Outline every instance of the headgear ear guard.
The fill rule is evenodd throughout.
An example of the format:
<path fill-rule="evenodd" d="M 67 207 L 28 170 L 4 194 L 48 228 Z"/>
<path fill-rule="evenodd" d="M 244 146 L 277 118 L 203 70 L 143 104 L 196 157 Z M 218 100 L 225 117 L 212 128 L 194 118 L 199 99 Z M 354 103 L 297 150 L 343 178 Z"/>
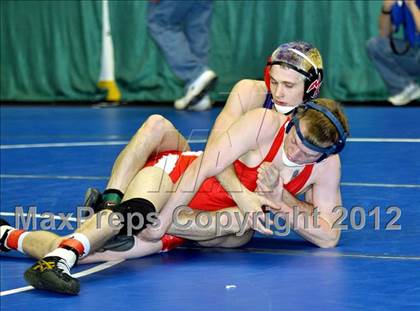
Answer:
<path fill-rule="evenodd" d="M 304 42 L 291 42 L 282 45 L 276 49 L 268 59 L 264 72 L 264 80 L 268 91 L 271 92 L 270 87 L 270 70 L 272 65 L 284 65 L 292 69 L 305 76 L 304 92 L 303 101 L 312 100 L 318 96 L 323 79 L 322 61 L 321 56 L 318 50 L 308 43 Z"/>
<path fill-rule="evenodd" d="M 305 146 L 314 151 L 322 153 L 321 157 L 315 162 L 320 162 L 329 156 L 333 154 L 337 154 L 343 150 L 348 134 L 344 129 L 341 123 L 337 118 L 331 111 L 324 107 L 311 101 L 299 105 L 296 109 L 294 109 L 292 117 L 286 128 L 286 133 L 290 133 L 289 132 L 293 126 L 295 126 L 297 135 Z M 299 121 L 297 117 L 297 113 L 300 108 L 305 110 L 312 109 L 317 111 L 321 113 L 330 120 L 337 130 L 339 137 L 337 141 L 332 145 L 328 147 L 321 147 L 313 144 L 306 139 L 300 130 Z"/>

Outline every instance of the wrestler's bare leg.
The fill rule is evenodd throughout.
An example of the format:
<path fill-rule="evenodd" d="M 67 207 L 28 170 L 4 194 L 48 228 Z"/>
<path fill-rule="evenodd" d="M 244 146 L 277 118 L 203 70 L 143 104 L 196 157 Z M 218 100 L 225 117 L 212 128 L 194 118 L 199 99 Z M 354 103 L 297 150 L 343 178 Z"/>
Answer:
<path fill-rule="evenodd" d="M 82 224 L 75 232 L 84 234 L 89 241 L 92 251 L 102 246 L 105 241 L 118 233 L 119 230 L 109 224 L 113 221 L 116 224 L 118 224 L 118 220 L 117 216 L 111 217 L 112 211 L 108 209 L 94 215 Z M 37 258 L 42 258 L 47 254 L 57 248 L 62 241 L 68 238 L 68 236 L 59 236 L 47 231 L 35 231 L 33 232 L 29 232 L 23 241 L 22 246 L 24 252 L 28 255 Z M 110 221 L 107 220 L 110 216 Z"/>
<path fill-rule="evenodd" d="M 233 234 L 216 238 L 210 240 L 197 242 L 199 245 L 205 247 L 209 247 L 232 248 L 237 248 L 242 246 L 248 243 L 252 238 L 254 234 L 254 230 L 248 230 L 242 235 L 238 236 L 235 234 Z"/>
<path fill-rule="evenodd" d="M 113 166 L 111 178 L 108 183 L 107 188 L 117 189 L 123 192 L 130 191 L 124 196 L 123 200 L 127 200 L 133 197 L 140 197 L 136 195 L 133 196 L 134 184 L 131 189 L 127 189 L 129 184 L 144 165 L 151 154 L 167 150 L 190 150 L 188 143 L 184 137 L 177 131 L 170 121 L 159 115 L 151 115 L 145 122 L 132 138 L 128 144 L 119 155 Z M 29 255 L 36 258 L 41 258 L 46 254 L 58 247 L 62 240 L 66 238 L 46 231 L 36 231 L 27 235 L 23 243 L 23 250 Z M 106 220 L 111 212 L 107 211 L 101 215 L 105 217 L 99 221 L 97 215 L 83 225 L 76 232 L 82 233 L 88 236 L 92 239 L 94 245 L 100 245 L 104 242 L 96 237 L 101 236 L 111 236 L 115 235 L 115 230 L 110 230 Z M 98 221 L 100 223 L 105 222 L 102 231 L 95 230 L 95 225 Z M 136 188 L 141 187 L 140 178 L 136 178 L 135 183 Z M 161 206 L 155 200 L 153 195 L 151 200 L 159 210 Z M 160 187 L 153 186 L 153 191 Z M 159 175 L 159 180 L 163 178 Z M 164 195 L 161 199 L 165 199 Z"/>
<path fill-rule="evenodd" d="M 187 209 L 183 209 L 179 212 L 175 214 L 176 220 L 169 229 L 169 234 L 177 235 L 184 238 L 195 241 L 200 245 L 204 247 L 213 247 L 234 248 L 242 246 L 249 242 L 255 232 L 247 228 L 247 225 L 237 207 L 233 207 L 213 212 L 206 212 L 200 215 L 203 211 Z M 118 251 L 107 251 L 94 253 L 83 259 L 79 263 L 88 263 L 115 260 L 139 258 L 156 253 L 162 252 L 162 241 L 152 242 L 144 240 L 139 237 L 135 237 L 134 244 L 130 250 L 122 252 Z M 205 228 L 202 226 L 197 225 L 201 216 L 206 218 L 205 223 L 210 216 L 212 225 Z M 229 226 L 226 217 L 230 217 L 232 223 Z M 236 235 L 237 232 L 243 233 L 240 235 Z"/>
<path fill-rule="evenodd" d="M 192 240 L 199 241 L 200 245 L 208 247 L 238 247 L 248 242 L 252 237 L 254 231 L 244 230 L 245 234 L 238 236 L 234 234 L 241 231 L 245 223 L 242 215 L 237 207 L 233 207 L 214 212 L 206 212 L 202 215 L 207 214 L 211 219 L 212 226 L 204 228 L 198 225 L 198 219 L 202 211 L 186 209 L 180 211 L 177 215 L 177 224 L 173 224 L 168 233 Z M 123 201 L 133 198 L 146 198 L 152 202 L 158 212 L 170 196 L 173 185 L 168 175 L 158 168 L 148 167 L 141 170 L 130 184 L 124 197 Z M 111 211 L 105 210 L 87 221 L 76 231 L 85 235 L 91 244 L 91 253 L 102 246 L 104 242 L 116 234 L 119 231 L 111 227 L 108 221 Z M 24 239 L 23 248 L 26 253 L 37 258 L 42 257 L 56 248 L 65 237 L 60 237 L 49 232 L 32 232 Z M 131 250 L 123 253 L 115 252 L 96 253 L 83 260 L 83 263 L 128 258 L 141 257 L 162 251 L 162 245 L 161 241 L 149 242 L 137 239 L 138 245 Z M 101 225 L 99 230 L 97 224 L 99 216 Z M 231 218 L 231 224 L 227 224 L 227 217 Z M 184 225 L 190 223 L 189 227 Z"/>
<path fill-rule="evenodd" d="M 166 202 L 170 196 L 173 184 L 168 175 L 158 168 L 148 167 L 141 170 L 135 177 L 128 187 L 126 194 L 123 199 L 123 202 L 134 197 L 146 198 L 153 203 L 158 212 Z M 108 209 L 106 209 L 95 215 L 82 224 L 75 232 L 84 234 L 89 241 L 91 249 L 91 253 L 102 246 L 106 241 L 117 234 L 120 230 L 115 226 L 110 225 L 113 224 L 117 225 L 119 222 L 118 216 Z M 23 241 L 22 246 L 24 252 L 29 255 L 36 258 L 41 258 L 58 247 L 58 246 L 66 237 L 62 237 L 47 231 L 36 231 L 28 233 Z"/>
<path fill-rule="evenodd" d="M 24 253 L 28 255 L 37 259 L 43 258 L 45 255 L 58 247 L 62 240 L 66 238 L 65 236 L 60 236 L 51 232 L 45 231 L 34 231 L 28 233 L 23 241 L 22 246 Z"/>
<path fill-rule="evenodd" d="M 145 122 L 132 138 L 128 144 L 121 152 L 114 163 L 111 176 L 106 188 L 110 188 L 119 190 L 123 193 L 125 193 L 129 184 L 139 171 L 145 164 L 150 155 L 156 153 L 169 150 L 175 150 L 186 151 L 190 150 L 187 140 L 176 129 L 170 121 L 159 115 L 151 115 Z"/>
<path fill-rule="evenodd" d="M 219 247 L 232 248 L 239 247 L 249 242 L 255 232 L 249 229 L 240 210 L 236 207 L 232 207 L 210 212 L 204 212 L 197 210 L 184 210 L 176 214 L 177 221 L 171 225 L 168 233 L 182 237 L 186 239 L 197 241 L 199 245 L 206 247 Z M 208 222 L 213 225 L 208 226 L 202 226 Z"/>
<path fill-rule="evenodd" d="M 122 252 L 112 251 L 96 252 L 82 259 L 79 263 L 82 264 L 97 262 L 110 261 L 125 259 L 141 258 L 152 254 L 156 254 L 162 251 L 162 242 L 158 241 L 154 242 L 142 240 L 136 237 L 134 246 L 130 250 Z"/>
<path fill-rule="evenodd" d="M 158 253 L 162 251 L 162 242 L 160 241 L 152 242 L 143 240 L 136 237 L 134 246 L 129 250 L 124 252 L 108 251 L 94 253 L 82 259 L 80 262 L 82 264 L 105 261 L 113 261 L 117 260 L 139 258 Z M 254 232 L 253 230 L 248 230 L 241 236 L 232 235 L 224 236 L 204 241 L 199 241 L 198 244 L 204 247 L 211 247 L 234 248 L 241 247 L 249 242 L 253 236 Z"/>

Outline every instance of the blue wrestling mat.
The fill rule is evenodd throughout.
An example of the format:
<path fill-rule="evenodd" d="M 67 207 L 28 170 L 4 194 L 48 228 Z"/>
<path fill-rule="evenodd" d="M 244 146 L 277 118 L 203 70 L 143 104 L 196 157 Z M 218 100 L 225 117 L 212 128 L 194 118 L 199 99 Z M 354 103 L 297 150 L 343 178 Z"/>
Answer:
<path fill-rule="evenodd" d="M 347 107 L 346 111 L 350 120 L 351 137 L 342 155 L 342 200 L 349 213 L 344 222 L 348 227 L 343 233 L 339 244 L 335 249 L 318 249 L 292 233 L 284 237 L 263 237 L 258 235 L 245 247 L 238 249 L 181 248 L 171 252 L 128 261 L 77 266 L 73 271 L 81 274 L 81 291 L 78 296 L 70 297 L 27 288 L 22 273 L 35 261 L 12 252 L 0 255 L 1 293 L 0 302 L 1 310 L 130 310 L 394 310 L 420 310 L 420 121 L 420 107 Z M 204 112 L 179 112 L 167 107 L 153 107 L 147 108 L 125 107 L 104 109 L 68 107 L 1 107 L 1 216 L 14 224 L 13 213 L 17 205 L 26 210 L 34 205 L 38 212 L 69 213 L 82 202 L 86 187 L 93 186 L 103 189 L 115 158 L 136 130 L 149 115 L 158 113 L 166 116 L 191 142 L 192 148 L 198 150 L 204 147 L 205 133 L 212 125 L 220 109 Z"/>

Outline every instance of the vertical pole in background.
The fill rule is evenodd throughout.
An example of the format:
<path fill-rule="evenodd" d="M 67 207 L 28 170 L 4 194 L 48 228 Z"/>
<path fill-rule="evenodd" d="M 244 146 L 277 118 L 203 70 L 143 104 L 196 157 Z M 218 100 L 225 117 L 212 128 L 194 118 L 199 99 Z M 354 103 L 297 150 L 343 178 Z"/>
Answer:
<path fill-rule="evenodd" d="M 116 101 L 120 101 L 121 97 L 121 94 L 115 81 L 114 68 L 114 54 L 112 38 L 110 22 L 109 15 L 109 11 L 108 0 L 102 0 L 102 43 L 101 66 L 101 70 L 98 84 L 98 87 L 102 88 L 107 90 L 106 100 L 114 102 Z"/>

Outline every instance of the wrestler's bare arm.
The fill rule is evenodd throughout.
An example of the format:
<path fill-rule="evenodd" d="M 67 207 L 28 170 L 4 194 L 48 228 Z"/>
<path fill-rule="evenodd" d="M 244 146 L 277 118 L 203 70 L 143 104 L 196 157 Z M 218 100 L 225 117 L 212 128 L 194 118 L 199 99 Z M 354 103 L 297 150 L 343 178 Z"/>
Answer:
<path fill-rule="evenodd" d="M 341 170 L 339 156 L 335 155 L 329 158 L 325 163 L 319 164 L 320 168 L 316 172 L 315 181 L 311 189 L 312 203 L 305 202 L 298 199 L 289 193 L 282 193 L 287 197 L 286 204 L 289 208 L 287 212 L 293 216 L 293 207 L 297 207 L 297 211 L 300 211 L 309 215 L 317 215 L 316 221 L 319 228 L 314 228 L 314 217 L 308 217 L 308 223 L 305 228 L 304 216 L 299 216 L 297 223 L 293 224 L 293 217 L 289 217 L 297 233 L 307 240 L 316 245 L 323 248 L 334 247 L 338 243 L 340 236 L 340 230 L 331 228 L 333 224 L 340 215 L 339 212 L 333 212 L 334 208 L 342 205 L 340 187 Z M 313 214 L 316 207 L 317 213 Z"/>
<path fill-rule="evenodd" d="M 234 87 L 231 92 L 223 109 L 216 119 L 209 137 L 207 144 L 209 146 L 235 122 L 242 116 L 249 111 L 257 108 L 261 108 L 265 97 L 265 90 L 260 81 L 252 80 L 240 80 Z"/>
<path fill-rule="evenodd" d="M 299 200 L 298 198 L 291 194 L 285 189 L 283 189 L 282 198 L 283 202 L 287 205 L 291 207 L 296 206 L 298 206 L 306 210 L 310 211 L 314 210 L 313 199 L 311 195 L 312 191 L 312 187 L 311 189 L 307 191 L 311 193 L 308 196 L 305 192 L 305 201 Z"/>
<path fill-rule="evenodd" d="M 334 155 L 329 157 L 324 161 L 315 165 L 312 174 L 309 185 L 303 192 L 305 195 L 305 201 L 299 200 L 299 198 L 288 192 L 283 186 L 283 179 L 281 178 L 279 168 L 273 164 L 265 163 L 260 166 L 258 170 L 257 191 L 272 201 L 276 202 L 273 212 L 281 212 L 280 216 L 287 215 L 290 223 L 296 231 L 309 241 L 320 247 L 332 247 L 336 245 L 339 239 L 340 232 L 332 229 L 332 225 L 340 215 L 339 211 L 333 213 L 334 208 L 341 205 L 341 198 L 339 185 L 341 174 L 340 160 L 338 155 Z M 300 213 L 303 215 L 308 215 L 307 219 L 308 223 L 305 225 L 305 219 L 301 217 L 294 223 L 296 216 Z"/>
<path fill-rule="evenodd" d="M 230 94 L 225 106 L 217 118 L 207 144 L 206 148 L 214 148 L 213 145 L 217 137 L 224 132 L 236 121 L 243 115 L 249 111 L 260 107 L 265 98 L 266 91 L 265 87 L 261 81 L 251 80 L 242 80 L 237 83 Z M 250 210 L 243 210 L 243 205 L 237 203 L 243 193 L 243 187 L 234 169 L 232 164 L 216 176 L 216 177 L 222 186 L 231 196 L 243 213 L 244 213 Z"/>
<path fill-rule="evenodd" d="M 211 212 L 188 209 L 182 209 L 174 213 L 173 217 L 174 221 L 168 231 L 169 234 L 178 236 L 187 239 L 197 241 L 208 241 L 220 237 L 234 234 L 243 235 L 246 231 L 250 229 L 245 218 L 236 206 Z M 201 224 L 208 223 L 205 227 Z"/>
<path fill-rule="evenodd" d="M 161 212 L 161 217 L 162 227 L 153 234 L 149 231 L 149 238 L 159 238 L 169 227 L 173 212 L 178 206 L 185 205 L 189 203 L 203 181 L 207 178 L 218 174 L 247 152 L 257 148 L 268 140 L 273 138 L 281 121 L 278 114 L 265 109 L 257 109 L 247 113 L 231 126 L 230 129 L 220 136 L 215 142 L 212 148 L 208 149 L 190 165 L 176 187 L 176 192 L 174 192 Z"/>

